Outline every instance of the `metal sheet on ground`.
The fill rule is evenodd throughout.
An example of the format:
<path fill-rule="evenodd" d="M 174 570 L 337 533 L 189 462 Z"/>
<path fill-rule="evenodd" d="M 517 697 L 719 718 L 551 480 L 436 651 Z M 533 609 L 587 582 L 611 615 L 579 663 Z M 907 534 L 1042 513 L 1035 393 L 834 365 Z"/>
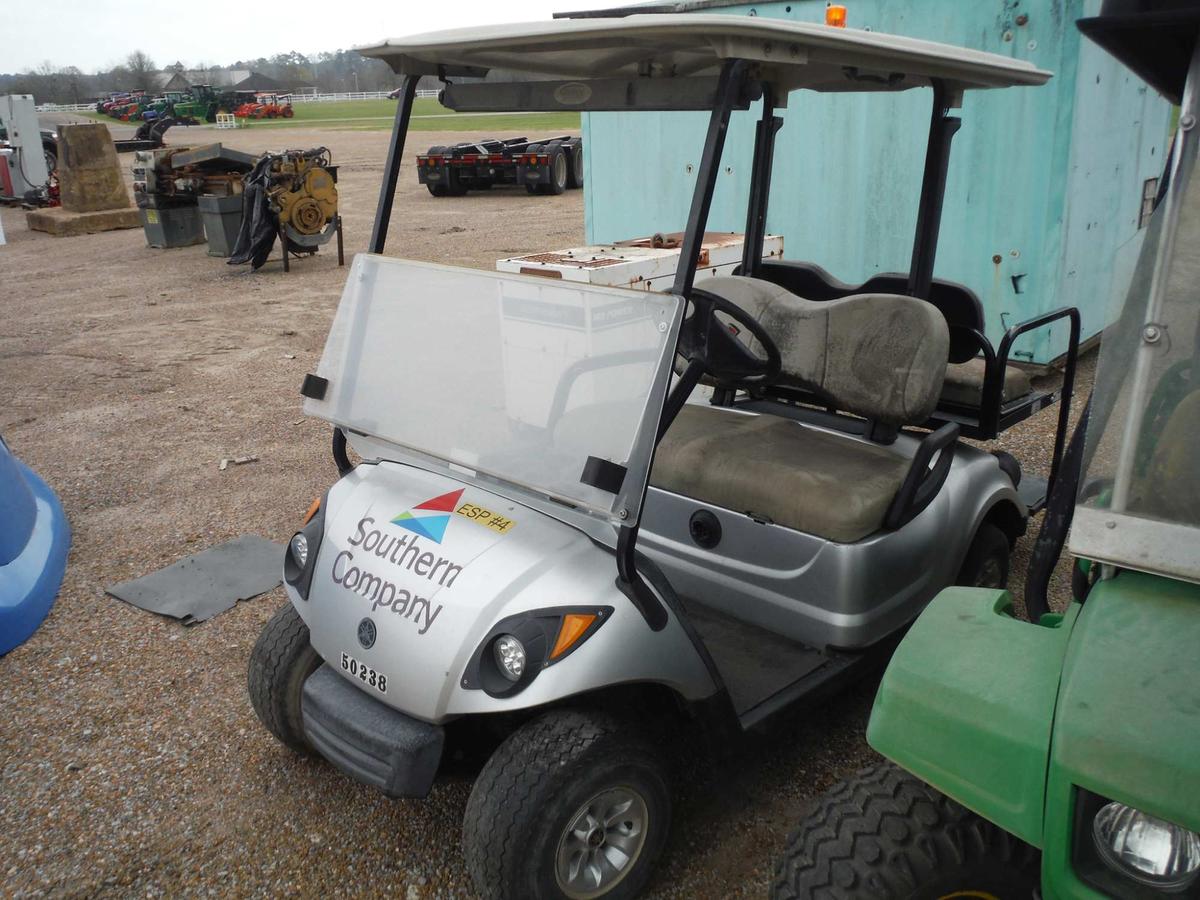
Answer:
<path fill-rule="evenodd" d="M 161 570 L 106 588 L 108 594 L 142 609 L 178 619 L 187 625 L 205 621 L 235 606 L 238 601 L 250 599 L 273 589 L 281 583 L 284 546 L 255 535 L 246 535 L 185 558 Z"/>

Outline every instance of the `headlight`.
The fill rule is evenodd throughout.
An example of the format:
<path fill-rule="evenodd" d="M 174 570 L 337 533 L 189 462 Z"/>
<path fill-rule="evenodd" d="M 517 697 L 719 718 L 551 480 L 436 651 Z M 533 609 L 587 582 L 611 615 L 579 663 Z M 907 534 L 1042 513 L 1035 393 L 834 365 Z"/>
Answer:
<path fill-rule="evenodd" d="M 1102 860 L 1112 869 L 1140 883 L 1162 889 L 1175 890 L 1185 888 L 1200 876 L 1200 835 L 1117 802 L 1108 802 L 1094 817 L 1092 831 L 1096 848 Z"/>
<path fill-rule="evenodd" d="M 527 659 L 524 646 L 520 640 L 513 635 L 505 634 L 497 638 L 493 645 L 494 656 L 501 673 L 512 682 L 518 682 L 525 671 Z"/>
<path fill-rule="evenodd" d="M 302 568 L 307 565 L 308 553 L 308 540 L 304 534 L 301 532 L 295 534 L 291 539 L 289 546 L 292 555 L 298 565 Z"/>

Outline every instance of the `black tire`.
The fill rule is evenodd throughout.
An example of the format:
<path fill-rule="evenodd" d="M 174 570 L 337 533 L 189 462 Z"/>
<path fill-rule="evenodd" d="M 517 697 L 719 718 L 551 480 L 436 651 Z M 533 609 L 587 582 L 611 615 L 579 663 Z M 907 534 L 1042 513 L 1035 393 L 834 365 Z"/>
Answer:
<path fill-rule="evenodd" d="M 308 628 L 290 602 L 276 613 L 264 627 L 251 653 L 248 671 L 248 690 L 252 705 L 263 724 L 279 741 L 297 753 L 310 754 L 314 752 L 304 734 L 301 715 L 301 693 L 304 682 L 323 662 L 310 643 Z"/>
<path fill-rule="evenodd" d="M 968 550 L 956 581 L 958 585 L 995 588 L 1006 588 L 1009 574 L 1011 550 L 1009 540 L 1003 531 L 995 525 L 985 522 L 980 525 Z"/>
<path fill-rule="evenodd" d="M 550 175 L 548 182 L 542 186 L 542 192 L 549 195 L 560 195 L 566 192 L 570 168 L 567 158 L 566 152 L 561 145 L 552 144 L 548 147 L 550 159 L 548 165 Z"/>
<path fill-rule="evenodd" d="M 447 195 L 447 189 L 445 185 L 440 183 L 427 183 L 426 185 L 429 193 L 435 197 L 443 197 Z"/>
<path fill-rule="evenodd" d="M 465 195 L 468 191 L 468 187 L 461 179 L 458 171 L 453 168 L 447 167 L 446 172 L 447 181 L 446 186 L 447 196 L 459 197 Z"/>
<path fill-rule="evenodd" d="M 552 711 L 523 725 L 503 742 L 482 770 L 471 793 L 464 816 L 463 841 L 465 861 L 477 892 L 488 900 L 546 900 L 566 897 L 556 875 L 558 852 L 568 826 L 588 804 L 610 789 L 632 791 L 645 803 L 644 840 L 623 875 L 602 896 L 607 900 L 636 897 L 646 884 L 667 837 L 670 820 L 670 797 L 661 762 L 652 748 L 618 720 L 602 713 L 566 709 Z"/>
<path fill-rule="evenodd" d="M 572 189 L 578 189 L 583 187 L 584 183 L 584 166 L 583 145 L 581 141 L 571 146 L 570 159 L 570 163 L 568 175 L 568 187 Z"/>
<path fill-rule="evenodd" d="M 1033 897 L 1039 883 L 1040 861 L 1039 851 L 971 812 L 890 763 L 882 763 L 837 785 L 821 798 L 817 807 L 788 838 L 784 854 L 776 867 L 770 895 L 776 900 L 822 899 L 935 900 L 939 898 L 994 896 L 1000 900 L 1025 900 Z"/>

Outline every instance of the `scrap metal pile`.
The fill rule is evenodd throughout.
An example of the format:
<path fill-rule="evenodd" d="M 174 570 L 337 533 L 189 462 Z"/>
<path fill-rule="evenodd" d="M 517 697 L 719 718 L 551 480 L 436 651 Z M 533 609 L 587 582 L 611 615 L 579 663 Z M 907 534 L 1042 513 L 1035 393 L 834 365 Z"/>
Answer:
<path fill-rule="evenodd" d="M 268 257 L 278 236 L 282 243 L 285 272 L 288 268 L 289 255 L 313 254 L 336 234 L 339 266 L 344 262 L 341 221 L 338 211 L 337 172 L 327 148 L 320 147 L 304 151 L 292 150 L 262 156 L 244 180 L 243 219 L 230 264 L 251 263 L 253 269 L 261 267 Z"/>

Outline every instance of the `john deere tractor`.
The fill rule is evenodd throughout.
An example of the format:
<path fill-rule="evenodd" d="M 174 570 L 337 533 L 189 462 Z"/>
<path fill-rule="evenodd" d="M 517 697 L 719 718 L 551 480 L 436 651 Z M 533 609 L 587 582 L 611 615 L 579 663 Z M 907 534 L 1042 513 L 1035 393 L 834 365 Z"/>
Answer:
<path fill-rule="evenodd" d="M 1200 450 L 1200 179 L 1193 178 L 1200 138 L 1200 4 L 1193 0 L 1105 0 L 1100 16 L 1079 21 L 1080 29 L 1180 107 L 1178 127 L 1124 308 L 1104 333 L 1094 391 L 1070 443 L 1033 552 L 1024 601 L 1031 621 L 1017 617 L 1013 598 L 1003 590 L 952 587 L 938 594 L 902 641 L 883 678 L 870 719 L 867 741 L 889 761 L 861 773 L 829 792 L 790 838 L 772 887 L 775 898 L 1135 898 L 1200 898 Z M 1064 546 L 1073 559 L 1070 603 L 1056 613 L 1047 606 L 1048 584 Z"/>
<path fill-rule="evenodd" d="M 184 101 L 174 103 L 174 119 L 183 124 L 195 124 L 201 122 L 215 122 L 217 113 L 221 110 L 220 95 L 209 85 L 193 85 L 190 89 L 190 98 Z"/>

